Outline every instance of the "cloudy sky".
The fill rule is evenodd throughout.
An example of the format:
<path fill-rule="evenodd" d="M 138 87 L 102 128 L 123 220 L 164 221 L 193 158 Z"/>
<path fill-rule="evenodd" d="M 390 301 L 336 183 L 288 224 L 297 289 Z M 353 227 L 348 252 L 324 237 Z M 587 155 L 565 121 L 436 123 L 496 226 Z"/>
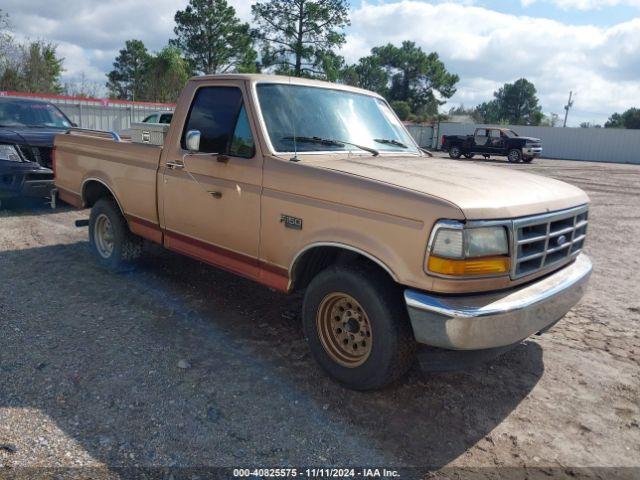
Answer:
<path fill-rule="evenodd" d="M 562 114 L 570 89 L 577 93 L 568 124 L 577 125 L 583 121 L 603 123 L 611 113 L 640 105 L 640 0 L 432 0 L 371 1 L 351 0 L 352 21 L 342 53 L 350 63 L 369 53 L 371 47 L 389 42 L 397 44 L 406 39 L 414 41 L 428 51 L 437 51 L 449 70 L 461 76 L 458 91 L 447 106 L 462 104 L 472 106 L 489 99 L 496 87 L 524 76 L 536 84 L 544 111 Z M 83 73 L 90 80 L 102 83 L 125 39 L 140 38 L 152 50 L 161 49 L 172 35 L 174 12 L 187 4 L 184 0 L 3 0 L 1 8 L 10 15 L 14 33 L 19 38 L 44 39 L 56 42 L 61 56 L 65 58 L 64 81 L 73 81 Z M 250 21 L 250 1 L 231 0 L 241 18 Z"/>

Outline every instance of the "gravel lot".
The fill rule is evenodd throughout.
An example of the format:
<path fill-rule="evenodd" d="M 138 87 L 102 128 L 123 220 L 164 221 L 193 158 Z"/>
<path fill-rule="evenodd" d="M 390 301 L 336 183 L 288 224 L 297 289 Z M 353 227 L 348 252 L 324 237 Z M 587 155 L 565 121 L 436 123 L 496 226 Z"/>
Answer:
<path fill-rule="evenodd" d="M 526 170 L 565 180 L 586 190 L 592 199 L 587 251 L 596 265 L 589 291 L 583 301 L 546 335 L 536 337 L 491 363 L 457 373 L 423 374 L 416 367 L 401 384 L 380 392 L 358 393 L 343 389 L 327 378 L 310 358 L 302 336 L 298 314 L 300 298 L 286 296 L 180 256 L 152 247 L 134 272 L 115 276 L 100 269 L 89 254 L 86 230 L 73 227 L 74 220 L 88 217 L 88 212 L 23 205 L 0 211 L 0 462 L 0 473 L 45 473 L 20 467 L 95 467 L 92 476 L 119 476 L 118 467 L 153 466 L 344 466 L 417 467 L 402 478 L 422 478 L 427 469 L 444 468 L 437 476 L 496 476 L 495 467 L 527 467 L 529 472 L 565 476 L 612 475 L 611 471 L 588 470 L 580 467 L 639 467 L 615 474 L 640 477 L 640 166 L 540 160 L 531 165 L 510 165 L 501 161 L 491 162 L 501 167 Z M 64 472 L 84 475 L 89 470 L 75 469 Z"/>

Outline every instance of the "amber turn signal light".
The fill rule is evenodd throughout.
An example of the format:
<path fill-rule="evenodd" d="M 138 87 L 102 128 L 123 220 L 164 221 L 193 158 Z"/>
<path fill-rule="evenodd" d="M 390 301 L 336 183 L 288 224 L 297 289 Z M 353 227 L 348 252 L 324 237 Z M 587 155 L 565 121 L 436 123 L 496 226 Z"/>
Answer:
<path fill-rule="evenodd" d="M 430 256 L 428 262 L 428 268 L 431 272 L 445 275 L 458 276 L 495 275 L 508 272 L 510 267 L 510 261 L 508 257 L 501 256 L 464 259 L 450 259 L 433 256 Z"/>

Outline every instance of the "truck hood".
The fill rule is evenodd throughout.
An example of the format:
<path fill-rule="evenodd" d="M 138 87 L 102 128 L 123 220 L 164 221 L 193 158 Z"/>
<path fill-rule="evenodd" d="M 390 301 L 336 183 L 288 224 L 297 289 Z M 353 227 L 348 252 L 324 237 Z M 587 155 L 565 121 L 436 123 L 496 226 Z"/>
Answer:
<path fill-rule="evenodd" d="M 55 135 L 66 132 L 66 128 L 35 127 L 31 128 L 6 126 L 8 127 L 0 127 L 0 143 L 21 144 L 39 147 L 52 147 Z"/>
<path fill-rule="evenodd" d="M 581 189 L 557 180 L 516 170 L 511 167 L 496 167 L 480 165 L 468 162 L 437 158 L 380 156 L 376 157 L 354 156 L 347 158 L 338 158 L 334 157 L 308 158 L 308 163 L 315 166 L 358 176 L 419 192 L 445 200 L 459 207 L 467 219 L 497 219 L 512 218 L 555 211 L 587 203 L 590 199 Z"/>

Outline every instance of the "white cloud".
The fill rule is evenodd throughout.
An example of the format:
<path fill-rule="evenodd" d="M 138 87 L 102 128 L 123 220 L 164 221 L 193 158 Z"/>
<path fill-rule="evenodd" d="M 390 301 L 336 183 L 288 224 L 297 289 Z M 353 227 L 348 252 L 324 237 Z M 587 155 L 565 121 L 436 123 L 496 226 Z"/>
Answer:
<path fill-rule="evenodd" d="M 393 3 L 364 3 L 352 10 L 352 23 L 342 52 L 350 63 L 369 53 L 372 47 L 389 42 L 397 44 L 404 40 L 412 40 L 429 52 L 438 52 L 449 70 L 461 75 L 458 91 L 450 103 L 471 106 L 491 98 L 493 91 L 503 84 L 524 76 L 535 83 L 545 112 L 561 113 L 570 89 L 578 92 L 570 120 L 574 124 L 582 120 L 602 122 L 614 111 L 621 111 L 640 102 L 640 17 L 611 27 L 574 26 L 547 19 L 509 15 L 476 6 L 477 0 L 431 1 L 406 0 Z M 142 39 L 150 50 L 159 50 L 173 35 L 173 18 L 176 10 L 184 8 L 186 0 L 2 0 L 2 10 L 9 13 L 17 36 L 21 38 L 43 39 L 58 43 L 60 55 L 65 58 L 64 81 L 77 80 L 83 72 L 88 79 L 103 85 L 115 57 L 128 38 Z M 640 0 L 522 0 L 530 3 L 548 1 L 577 8 L 594 8 L 612 5 L 639 5 Z M 251 18 L 249 1 L 233 0 L 239 16 L 246 22 Z"/>
<path fill-rule="evenodd" d="M 174 16 L 176 11 L 183 8 L 187 4 L 187 0 L 112 0 L 108 1 L 68 0 L 2 0 L 2 11 L 8 13 L 16 37 L 20 39 L 44 39 L 58 44 L 58 53 L 65 58 L 63 80 L 77 80 L 83 72 L 87 79 L 102 84 L 106 81 L 105 73 L 110 69 L 115 58 L 127 39 L 141 39 L 151 51 L 162 49 L 173 36 Z M 250 19 L 250 3 L 242 0 L 235 0 L 228 2 L 236 7 L 237 13 L 245 22 Z"/>
<path fill-rule="evenodd" d="M 482 8 L 451 3 L 432 4 L 409 0 L 405 0 L 397 3 L 381 4 L 364 4 L 352 12 L 352 24 L 343 53 L 350 62 L 368 53 L 371 47 L 389 42 L 399 45 L 403 40 L 413 40 L 427 52 L 437 51 L 448 69 L 462 77 L 456 94 L 449 103 L 471 106 L 492 98 L 492 92 L 505 83 L 525 76 L 536 85 L 543 108 L 546 112 L 562 113 L 570 90 L 578 93 L 569 123 L 592 121 L 603 122 L 612 112 L 624 110 L 640 100 L 640 18 L 608 28 L 567 25 L 554 20 L 510 15 Z"/>
<path fill-rule="evenodd" d="M 540 1 L 545 1 L 553 4 L 562 9 L 567 10 L 575 9 L 582 10 L 599 10 L 603 8 L 621 6 L 627 6 L 640 8 L 640 0 L 521 0 L 521 4 L 526 7 Z"/>

